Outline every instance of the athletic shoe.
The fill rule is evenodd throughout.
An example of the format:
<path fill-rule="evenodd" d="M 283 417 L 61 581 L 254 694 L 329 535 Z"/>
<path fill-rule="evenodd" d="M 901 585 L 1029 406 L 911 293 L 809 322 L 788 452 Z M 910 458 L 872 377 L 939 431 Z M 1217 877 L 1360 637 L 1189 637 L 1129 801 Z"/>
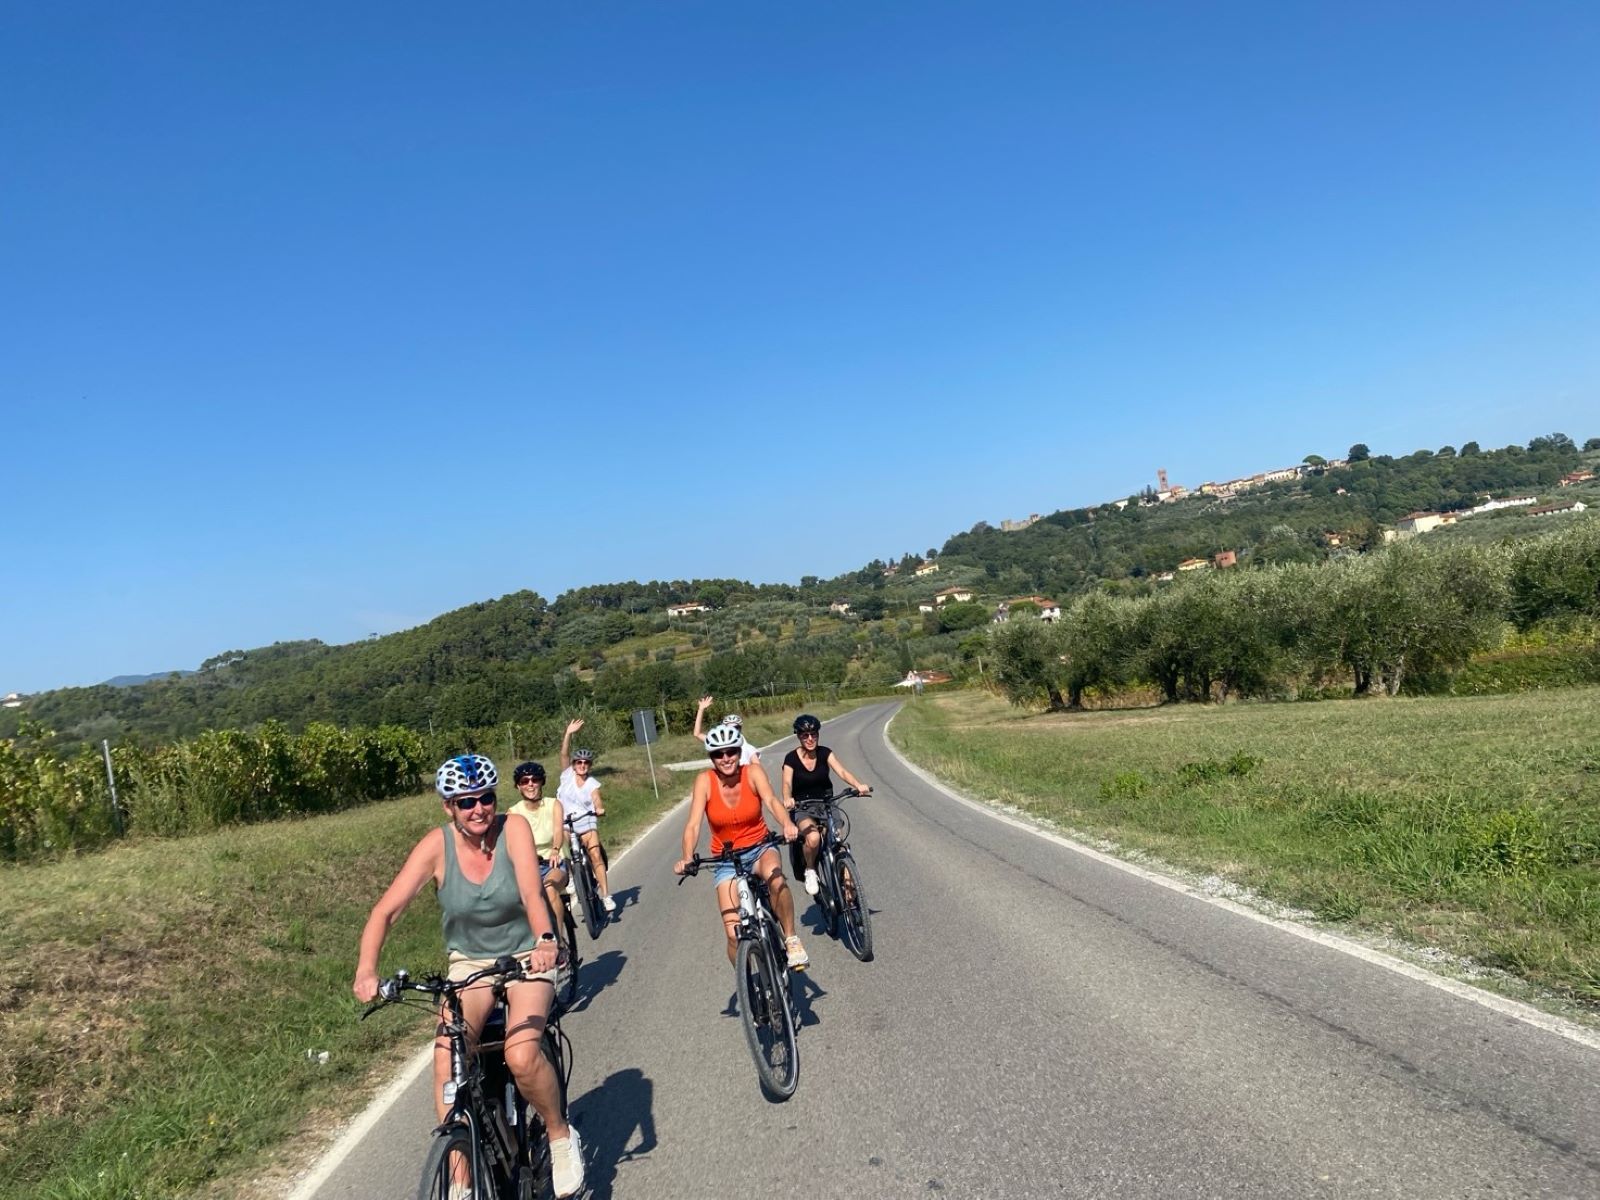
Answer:
<path fill-rule="evenodd" d="M 813 869 L 807 869 L 804 874 L 804 888 L 807 894 L 813 896 L 818 894 L 820 885 L 816 871 Z"/>
<path fill-rule="evenodd" d="M 787 964 L 789 969 L 795 971 L 804 971 L 809 964 L 809 956 L 797 935 L 786 938 Z"/>
<path fill-rule="evenodd" d="M 607 894 L 601 897 L 602 906 L 608 914 L 615 913 L 617 906 L 611 895 Z"/>
<path fill-rule="evenodd" d="M 577 1195 L 583 1188 L 585 1175 L 581 1144 L 577 1129 L 569 1126 L 569 1137 L 550 1141 L 552 1184 L 553 1190 L 558 1200 Z"/>
<path fill-rule="evenodd" d="M 566 895 L 570 898 L 575 896 L 575 886 L 570 873 L 564 889 Z"/>

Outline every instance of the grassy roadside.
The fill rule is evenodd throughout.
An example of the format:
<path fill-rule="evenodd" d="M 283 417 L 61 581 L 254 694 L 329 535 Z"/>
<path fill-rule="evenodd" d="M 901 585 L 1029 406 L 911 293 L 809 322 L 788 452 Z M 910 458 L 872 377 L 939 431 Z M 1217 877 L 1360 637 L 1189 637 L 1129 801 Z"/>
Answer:
<path fill-rule="evenodd" d="M 349 991 L 356 941 L 368 910 L 416 840 L 443 816 L 432 794 L 368 805 L 342 813 L 241 827 L 180 839 L 134 841 L 65 861 L 0 870 L 0 1014 L 0 1194 L 12 1199 L 167 1198 L 211 1187 L 229 1194 L 273 1154 L 297 1162 L 331 1140 L 339 1119 L 360 1109 L 397 1053 L 419 1046 L 426 1016 L 392 1011 L 363 1024 Z M 689 776 L 658 770 L 662 803 L 657 807 L 643 748 L 627 747 L 603 756 L 596 773 L 607 791 L 607 845 L 619 850 L 687 791 Z M 441 961 L 437 907 L 426 892 L 391 934 L 382 966 L 428 969 Z M 702 754 L 698 741 L 679 735 L 654 747 L 657 766 Z M 789 730 L 790 716 L 751 717 L 746 726 L 759 745 Z M 855 701 L 816 710 L 829 716 L 865 702 Z"/>
<path fill-rule="evenodd" d="M 1318 917 L 1445 950 L 1518 975 L 1600 1014 L 1600 688 L 1571 688 L 1512 696 L 1400 699 L 1302 704 L 1198 706 L 1046 716 L 1023 713 L 982 692 L 935 695 L 904 709 L 892 727 L 893 740 L 909 756 L 958 788 L 1186 869 L 1215 875 Z"/>

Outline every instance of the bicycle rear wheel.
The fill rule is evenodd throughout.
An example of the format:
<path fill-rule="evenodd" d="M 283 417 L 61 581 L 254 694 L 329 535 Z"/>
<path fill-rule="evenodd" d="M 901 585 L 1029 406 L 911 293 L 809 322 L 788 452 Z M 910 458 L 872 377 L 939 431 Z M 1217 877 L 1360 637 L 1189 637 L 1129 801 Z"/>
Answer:
<path fill-rule="evenodd" d="M 873 958 L 873 943 L 869 909 L 856 865 L 851 855 L 846 853 L 839 856 L 835 863 L 836 879 L 840 897 L 842 939 L 854 955 L 863 963 Z"/>
<path fill-rule="evenodd" d="M 787 983 L 764 941 L 746 939 L 739 942 L 736 959 L 736 983 L 743 1026 L 764 1092 L 772 1099 L 785 1100 L 794 1093 L 798 1080 L 799 1062 L 794 1025 L 785 993 Z"/>
<path fill-rule="evenodd" d="M 419 1200 L 453 1200 L 471 1190 L 473 1195 L 492 1195 L 493 1189 L 488 1180 L 475 1179 L 472 1141 L 467 1127 L 456 1125 L 435 1134 L 428 1151 L 418 1191 Z"/>

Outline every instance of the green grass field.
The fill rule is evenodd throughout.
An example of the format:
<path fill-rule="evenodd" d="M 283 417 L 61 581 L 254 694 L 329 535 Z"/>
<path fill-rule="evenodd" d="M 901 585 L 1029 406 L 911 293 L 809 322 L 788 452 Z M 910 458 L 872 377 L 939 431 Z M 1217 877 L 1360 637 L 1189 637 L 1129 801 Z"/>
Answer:
<path fill-rule="evenodd" d="M 444 816 L 430 793 L 323 816 L 233 828 L 185 838 L 135 840 L 72 859 L 0 870 L 0 905 L 8 913 L 0 938 L 0 1194 L 11 1199 L 164 1198 L 205 1190 L 232 1196 L 283 1147 L 307 1129 L 326 1133 L 363 1106 L 385 1074 L 422 1044 L 427 1016 L 393 1009 L 362 1023 L 350 990 L 357 940 L 368 911 L 417 839 Z M 656 803 L 642 747 L 607 753 L 596 768 L 608 802 L 603 834 L 614 854 L 688 790 L 690 776 L 658 771 L 662 805 Z M 426 891 L 390 935 L 381 968 L 421 971 L 442 965 L 437 907 Z M 654 747 L 657 765 L 702 755 L 699 743 L 681 734 Z M 759 745 L 789 730 L 790 715 L 750 718 L 746 727 Z M 830 716 L 862 701 L 816 709 Z"/>
<path fill-rule="evenodd" d="M 1600 1014 L 1600 688 L 1567 688 L 1521 695 L 1157 708 L 1047 716 L 1024 713 L 983 692 L 935 695 L 903 710 L 892 725 L 893 740 L 912 758 L 967 793 L 1011 805 L 1073 830 L 1196 872 L 1216 873 L 1267 898 L 1334 921 L 1447 950 L 1505 970 Z"/>

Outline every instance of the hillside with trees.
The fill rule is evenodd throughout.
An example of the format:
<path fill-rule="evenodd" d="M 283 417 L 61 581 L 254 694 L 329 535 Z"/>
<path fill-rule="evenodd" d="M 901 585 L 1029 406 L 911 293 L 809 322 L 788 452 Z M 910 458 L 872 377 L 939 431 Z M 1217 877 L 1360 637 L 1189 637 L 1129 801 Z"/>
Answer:
<path fill-rule="evenodd" d="M 1394 458 L 1352 446 L 1347 465 L 1335 467 L 1310 454 L 1304 475 L 1226 498 L 1196 495 L 1159 504 L 1151 495 L 1054 513 L 1023 529 L 1003 533 L 982 522 L 934 549 L 827 578 L 805 576 L 796 584 L 757 584 L 735 579 L 623 582 L 574 588 L 549 602 L 531 589 L 465 606 L 411 630 L 341 646 L 301 640 L 213 655 L 195 673 L 126 686 L 62 689 L 30 697 L 22 708 L 0 711 L 0 737 L 14 737 L 26 719 L 52 729 L 63 748 L 105 738 L 154 744 L 213 728 L 252 728 L 272 720 L 297 731 L 314 722 L 427 730 L 481 728 L 586 708 L 621 712 L 641 706 L 686 713 L 691 699 L 705 690 L 730 699 L 883 690 L 914 668 L 944 669 L 958 675 L 982 671 L 997 603 L 1017 599 L 1019 616 L 1046 600 L 1068 605 L 1082 595 L 1133 600 L 1156 595 L 1179 562 L 1234 551 L 1240 579 L 1263 567 L 1308 567 L 1372 553 L 1396 518 L 1417 510 L 1463 512 L 1491 494 L 1531 493 L 1552 497 L 1562 476 L 1600 458 L 1600 438 L 1580 449 L 1563 434 L 1486 452 L 1473 443 Z M 1436 547 L 1467 538 L 1500 543 L 1551 529 L 1517 512 L 1473 517 L 1428 537 Z M 1592 482 L 1561 493 L 1600 499 Z M 1148 640 L 1152 632 L 1132 627 L 1119 636 Z M 679 615 L 668 610 L 683 604 L 704 608 Z"/>

